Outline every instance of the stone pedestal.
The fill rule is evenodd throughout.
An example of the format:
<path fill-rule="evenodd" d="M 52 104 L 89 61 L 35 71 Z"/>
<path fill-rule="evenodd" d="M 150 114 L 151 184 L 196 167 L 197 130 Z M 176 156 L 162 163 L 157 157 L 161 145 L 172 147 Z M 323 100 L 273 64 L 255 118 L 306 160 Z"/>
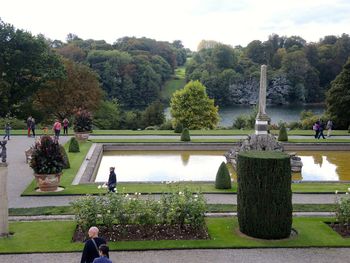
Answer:
<path fill-rule="evenodd" d="M 8 205 L 7 186 L 7 176 L 8 172 L 7 163 L 5 162 L 0 162 L 0 237 L 7 236 L 8 236 L 9 232 L 8 217 Z"/>
<path fill-rule="evenodd" d="M 269 133 L 268 129 L 269 121 L 267 120 L 261 120 L 257 119 L 255 122 L 255 134 L 258 135 L 265 135 Z"/>

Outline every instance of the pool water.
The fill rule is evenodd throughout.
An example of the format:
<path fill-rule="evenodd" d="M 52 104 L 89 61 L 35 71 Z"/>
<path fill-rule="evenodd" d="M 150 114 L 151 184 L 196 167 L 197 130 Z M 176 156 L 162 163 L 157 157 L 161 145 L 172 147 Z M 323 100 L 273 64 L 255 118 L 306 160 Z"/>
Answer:
<path fill-rule="evenodd" d="M 118 182 L 152 182 L 197 181 L 215 181 L 216 174 L 221 162 L 226 161 L 223 151 L 112 151 L 106 152 L 102 158 L 95 182 L 107 182 L 109 173 L 109 167 L 115 166 Z M 292 179 L 296 181 L 350 181 L 350 151 L 300 151 L 296 154 L 302 158 L 303 166 L 301 173 L 292 173 Z M 230 171 L 235 182 L 236 180 L 236 175 L 234 171 Z"/>

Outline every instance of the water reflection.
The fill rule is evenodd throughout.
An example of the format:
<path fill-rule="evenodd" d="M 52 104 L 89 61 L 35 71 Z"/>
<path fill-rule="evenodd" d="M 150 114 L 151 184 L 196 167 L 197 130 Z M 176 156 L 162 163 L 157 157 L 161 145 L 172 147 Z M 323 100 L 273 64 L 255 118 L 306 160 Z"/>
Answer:
<path fill-rule="evenodd" d="M 214 181 L 217 170 L 223 160 L 225 162 L 224 152 L 218 151 L 127 151 L 123 152 L 117 151 L 115 152 L 109 152 L 104 155 L 96 178 L 96 182 L 103 182 L 107 181 L 109 172 L 109 167 L 114 166 L 116 167 L 117 178 L 119 182 L 154 182 L 177 181 Z M 301 173 L 293 173 L 293 180 L 314 181 L 350 181 L 350 151 L 301 151 L 296 154 L 302 158 L 303 166 Z M 235 173 L 231 171 L 232 177 L 236 182 L 236 177 Z"/>
<path fill-rule="evenodd" d="M 167 151 L 151 151 L 143 152 L 130 151 L 126 152 L 119 152 L 109 153 L 103 156 L 99 170 L 95 182 L 103 182 L 107 181 L 109 172 L 109 166 L 116 166 L 117 180 L 120 182 L 139 182 L 144 181 L 148 182 L 181 181 L 214 181 L 217 170 L 223 160 L 225 162 L 224 152 L 218 151 L 175 151 L 171 152 Z"/>

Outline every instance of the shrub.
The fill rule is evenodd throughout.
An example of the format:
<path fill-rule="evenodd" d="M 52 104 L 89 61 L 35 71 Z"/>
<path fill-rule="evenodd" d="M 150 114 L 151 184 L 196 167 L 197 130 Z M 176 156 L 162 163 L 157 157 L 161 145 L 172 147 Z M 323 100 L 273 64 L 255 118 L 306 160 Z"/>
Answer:
<path fill-rule="evenodd" d="M 290 156 L 282 152 L 264 151 L 248 151 L 238 153 L 237 168 L 238 187 L 237 198 L 238 207 L 237 207 L 239 227 L 241 232 L 253 237 L 267 239 L 276 239 L 285 238 L 289 236 L 291 232 L 292 220 L 292 204 L 291 177 Z"/>
<path fill-rule="evenodd" d="M 238 129 L 242 129 L 246 128 L 247 124 L 247 116 L 243 115 L 240 115 L 234 120 L 233 124 L 233 128 Z"/>
<path fill-rule="evenodd" d="M 80 152 L 79 144 L 75 137 L 73 137 L 70 139 L 69 146 L 69 152 Z"/>
<path fill-rule="evenodd" d="M 144 129 L 146 130 L 158 130 L 158 126 L 149 126 Z"/>
<path fill-rule="evenodd" d="M 177 123 L 175 126 L 174 131 L 176 133 L 182 133 L 183 129 L 183 125 L 181 123 Z"/>
<path fill-rule="evenodd" d="M 114 224 L 126 225 L 130 224 L 153 225 L 158 224 L 181 225 L 179 226 L 189 225 L 195 228 L 200 228 L 205 226 L 204 214 L 206 210 L 206 204 L 204 196 L 199 193 L 194 194 L 186 188 L 183 192 L 179 191 L 174 191 L 168 194 L 163 194 L 158 202 L 152 198 L 144 200 L 139 199 L 140 194 L 136 192 L 134 196 L 111 193 L 97 197 L 87 196 L 78 199 L 71 203 L 72 205 L 77 223 L 84 231 L 90 227 L 97 224 L 102 224 L 110 227 Z"/>
<path fill-rule="evenodd" d="M 87 231 L 90 227 L 96 225 L 97 223 L 99 210 L 100 204 L 96 198 L 92 196 L 85 196 L 78 199 L 71 203 L 75 215 L 75 219 L 77 222 L 78 226 L 79 226 L 84 230 L 82 231 Z"/>
<path fill-rule="evenodd" d="M 70 168 L 70 164 L 68 156 L 65 149 L 61 144 L 60 146 L 59 146 L 63 157 L 64 163 L 63 169 L 68 169 Z"/>
<path fill-rule="evenodd" d="M 4 118 L 0 118 L 0 129 L 3 129 L 7 123 L 10 123 L 12 129 L 25 129 L 27 128 L 26 123 L 24 120 L 20 120 L 16 118 L 12 117 L 8 117 Z"/>
<path fill-rule="evenodd" d="M 222 162 L 218 170 L 216 175 L 215 186 L 216 189 L 231 189 L 232 187 L 231 181 L 231 177 L 225 162 Z"/>
<path fill-rule="evenodd" d="M 187 128 L 184 128 L 181 135 L 181 141 L 186 141 L 184 142 L 191 141 L 189 131 Z"/>
<path fill-rule="evenodd" d="M 348 133 L 350 133 L 350 124 L 348 128 Z"/>
<path fill-rule="evenodd" d="M 350 224 L 350 196 L 348 193 L 346 196 L 339 198 L 341 199 L 336 202 L 336 219 L 340 224 L 345 225 L 345 224 L 349 226 Z"/>
<path fill-rule="evenodd" d="M 74 131 L 77 132 L 91 132 L 92 130 L 92 116 L 90 112 L 86 110 L 80 110 L 75 114 L 74 125 Z"/>
<path fill-rule="evenodd" d="M 42 136 L 37 142 L 36 140 L 33 150 L 30 163 L 30 167 L 33 169 L 36 174 L 56 174 L 61 173 L 65 163 L 64 158 L 60 149 L 58 142 L 53 140 L 50 136 Z"/>
<path fill-rule="evenodd" d="M 285 125 L 281 125 L 279 132 L 278 139 L 278 141 L 288 141 L 288 136 L 287 131 Z"/>
<path fill-rule="evenodd" d="M 291 121 L 288 125 L 288 126 L 290 129 L 291 130 L 300 129 L 301 127 L 301 126 L 300 122 L 294 121 L 292 123 Z"/>
<path fill-rule="evenodd" d="M 171 120 L 167 120 L 162 124 L 160 125 L 159 129 L 162 130 L 173 130 L 172 123 L 172 121 Z"/>

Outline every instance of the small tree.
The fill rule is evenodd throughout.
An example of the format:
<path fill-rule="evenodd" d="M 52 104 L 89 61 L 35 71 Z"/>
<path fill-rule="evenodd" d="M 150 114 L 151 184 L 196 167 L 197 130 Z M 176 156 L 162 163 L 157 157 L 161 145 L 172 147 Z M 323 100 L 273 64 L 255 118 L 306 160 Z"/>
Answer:
<path fill-rule="evenodd" d="M 280 129 L 279 132 L 278 141 L 288 141 L 288 136 L 286 128 L 284 124 L 282 124 Z"/>
<path fill-rule="evenodd" d="M 176 91 L 173 95 L 171 99 L 171 114 L 173 118 L 175 124 L 180 123 L 186 127 L 190 129 L 200 129 L 207 128 L 211 129 L 215 128 L 219 120 L 218 107 L 214 105 L 214 100 L 209 98 L 206 92 L 206 88 L 198 81 L 191 81 L 182 89 Z"/>
<path fill-rule="evenodd" d="M 189 131 L 187 128 L 184 128 L 181 135 L 181 141 L 191 141 Z"/>
<path fill-rule="evenodd" d="M 216 175 L 215 186 L 216 189 L 231 189 L 232 187 L 231 181 L 231 177 L 227 167 L 225 163 L 223 162 L 222 162 L 218 170 Z"/>
<path fill-rule="evenodd" d="M 69 146 L 69 152 L 80 152 L 79 144 L 75 137 L 73 137 L 70 139 Z"/>

